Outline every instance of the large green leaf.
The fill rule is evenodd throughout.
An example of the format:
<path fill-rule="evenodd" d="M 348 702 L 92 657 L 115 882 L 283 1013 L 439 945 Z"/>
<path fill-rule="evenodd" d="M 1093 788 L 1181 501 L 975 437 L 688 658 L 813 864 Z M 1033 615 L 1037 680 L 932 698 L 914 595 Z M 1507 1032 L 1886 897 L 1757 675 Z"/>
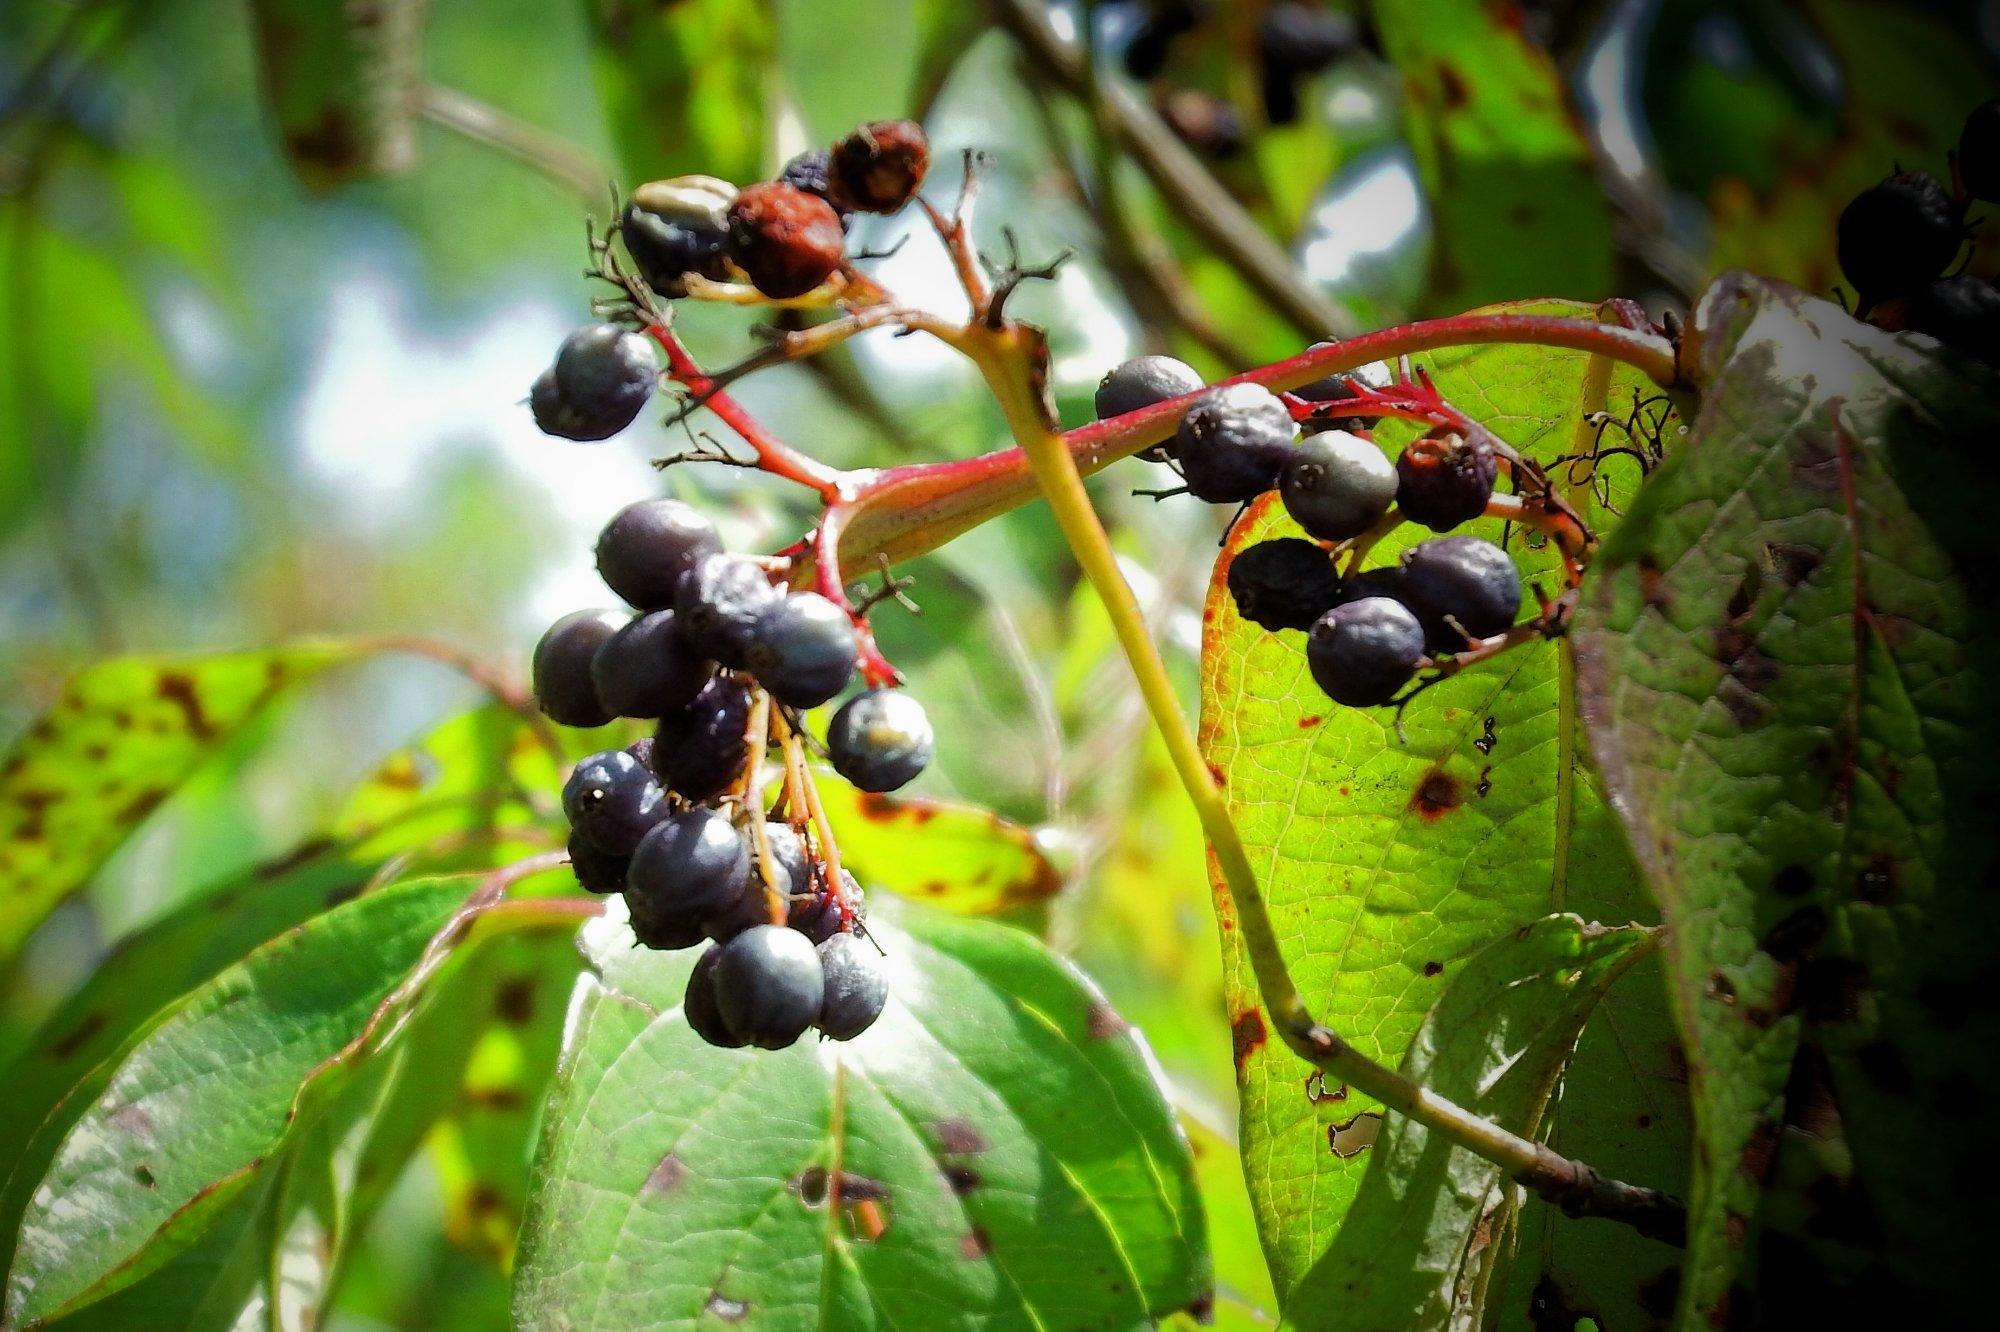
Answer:
<path fill-rule="evenodd" d="M 1532 43 L 1503 9 L 1481 0 L 1378 0 L 1370 7 L 1385 51 L 1405 77 L 1407 128 L 1435 217 L 1437 255 L 1427 301 L 1436 310 L 1533 295 L 1601 299 L 1613 290 L 1613 255 L 1608 206 L 1595 182 L 1589 150 L 1567 105 L 1562 75 L 1546 52 Z"/>
<path fill-rule="evenodd" d="M 1381 1123 L 1352 1212 L 1331 1247 L 1298 1284 L 1289 1302 L 1296 1322 L 1306 1309 L 1336 1312 L 1341 1327 L 1357 1332 L 1399 1332 L 1482 1324 L 1495 1270 L 1510 1244 L 1520 1193 L 1496 1166 L 1402 1116 Z M 1559 914 L 1536 922 L 1489 945 L 1465 964 L 1425 1019 L 1404 1057 L 1403 1071 L 1430 1090 L 1524 1135 L 1533 1137 L 1588 1015 L 1612 982 L 1640 957 L 1650 932 L 1636 927 L 1608 928 Z"/>
<path fill-rule="evenodd" d="M 1428 690 L 1405 713 L 1401 740 L 1388 712 L 1335 707 L 1310 682 L 1300 635 L 1265 632 L 1239 619 L 1224 584 L 1228 560 L 1247 543 L 1297 531 L 1268 500 L 1239 525 L 1217 570 L 1204 618 L 1202 742 L 1245 840 L 1297 983 L 1316 1015 L 1368 1056 L 1394 1064 L 1464 961 L 1521 925 L 1558 910 L 1616 923 L 1649 916 L 1623 837 L 1580 758 L 1567 647 L 1559 642 L 1522 648 Z M 1226 899 L 1218 898 L 1241 1102 L 1242 1140 L 1260 1227 L 1279 1292 L 1287 1292 L 1335 1238 L 1368 1164 L 1363 1113 L 1377 1108 L 1360 1094 L 1324 1086 L 1268 1031 Z M 1593 1095 L 1577 1117 L 1559 1107 L 1548 1127 L 1560 1139 L 1575 1119 L 1605 1120 L 1603 1169 L 1671 1190 L 1684 1175 L 1685 1101 L 1673 1083 L 1672 1028 L 1657 1005 L 1638 1000 L 1608 1039 L 1589 1046 Z M 1571 449 L 1587 399 L 1588 356 L 1527 346 L 1466 349 L 1425 359 L 1443 394 L 1529 454 L 1546 459 Z M 1633 1235 L 1589 1240 L 1582 1251 L 1539 1247 L 1533 1255 L 1608 1316 L 1633 1304 L 1632 1282 L 1671 1263 L 1671 1250 Z M 1515 536 L 1509 546 L 1528 577 L 1555 589 L 1554 555 Z M 1611 378 L 1610 400 L 1627 403 L 1640 384 L 1622 370 Z M 1403 531 L 1379 548 L 1384 562 L 1418 536 Z M 1616 504 L 1636 474 L 1621 464 L 1611 484 Z M 1586 315 L 1589 308 L 1547 303 L 1513 308 Z M 1501 524 L 1486 519 L 1467 530 L 1499 540 Z M 1538 1203 L 1523 1218 L 1539 1232 Z"/>
<path fill-rule="evenodd" d="M 1786 287 L 1732 274 L 1706 294 L 1693 320 L 1704 403 L 1687 446 L 1644 490 L 1590 578 L 1577 636 L 1592 743 L 1671 931 L 1667 952 L 1677 1015 L 1687 1037 L 1699 1142 L 1682 1316 L 1721 1316 L 1738 1281 L 1754 1282 L 1767 1311 L 1895 1312 L 1898 1323 L 1956 1326 L 1983 1319 L 1983 1293 L 1963 1275 L 1989 1255 L 1997 1234 L 1987 1211 L 1965 1205 L 1965 1166 L 1984 1152 L 1983 1106 L 2000 1090 L 2000 1007 L 1989 984 L 1996 843 L 1990 827 L 2000 729 L 1995 707 L 1994 487 L 1984 449 L 2000 427 L 2000 391 L 1993 374 L 1938 352 L 1927 340 L 1886 336 Z"/>
<path fill-rule="evenodd" d="M 767 123 L 765 70 L 773 51 L 772 23 L 764 7 L 731 0 L 684 0 L 667 6 L 645 0 L 582 0 L 591 20 L 598 77 L 606 118 L 619 145 L 626 170 L 636 180 L 699 172 L 747 184 L 763 174 Z"/>
<path fill-rule="evenodd" d="M 516 1321 L 528 1327 L 621 1328 L 674 1326 L 708 1316 L 763 1327 L 1129 1327 L 1208 1299 L 1210 1272 L 1188 1148 L 1164 1102 L 1139 1037 L 1074 973 L 1021 931 L 911 909 L 872 918 L 888 959 L 892 1003 L 876 1027 L 847 1045 L 802 1043 L 783 1053 L 712 1050 L 690 1031 L 677 1009 L 691 957 L 635 952 L 624 925 L 605 921 L 585 931 L 600 976 L 585 978 L 573 1003 L 567 1048 L 550 1105 L 517 1278 Z"/>
<path fill-rule="evenodd" d="M 172 658 L 123 658 L 97 664 L 71 680 L 57 704 L 23 735 L 0 765 L 0 964 L 13 956 L 34 926 L 63 898 L 82 885 L 123 839 L 237 728 L 288 686 L 362 651 L 353 645 L 321 642 L 251 653 Z"/>
<path fill-rule="evenodd" d="M 15 1327 L 47 1320 L 127 1286 L 193 1242 L 224 1204 L 257 1182 L 290 1133 L 310 1125 L 318 1098 L 338 1091 L 382 1044 L 358 1045 L 376 1008 L 397 989 L 469 891 L 465 881 L 433 880 L 398 886 L 348 903 L 276 939 L 212 980 L 133 1048 L 83 1116 L 68 1130 L 26 1209 L 6 1290 L 6 1317 Z"/>

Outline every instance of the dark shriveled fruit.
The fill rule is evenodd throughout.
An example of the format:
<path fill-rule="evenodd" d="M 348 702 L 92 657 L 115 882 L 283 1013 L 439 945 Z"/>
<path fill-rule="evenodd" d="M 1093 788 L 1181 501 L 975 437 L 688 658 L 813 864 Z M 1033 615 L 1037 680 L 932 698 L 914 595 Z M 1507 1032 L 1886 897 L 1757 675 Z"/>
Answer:
<path fill-rule="evenodd" d="M 794 1043 L 819 1018 L 825 994 L 824 972 L 816 948 L 802 935 L 787 928 L 765 925 L 746 930 L 724 946 L 714 972 L 716 1005 L 727 1028 L 748 1043 L 767 1049 L 782 1049 Z"/>
<path fill-rule="evenodd" d="M 690 703 L 710 675 L 710 665 L 691 650 L 676 630 L 673 611 L 663 610 L 635 617 L 600 647 L 592 662 L 592 677 L 598 699 L 607 710 L 620 717 L 654 719 Z"/>
<path fill-rule="evenodd" d="M 1383 597 L 1370 597 L 1335 607 L 1313 626 L 1307 641 L 1307 665 L 1316 683 L 1332 700 L 1347 706 L 1366 707 L 1388 703 L 1412 679 L 1424 660 L 1424 631 L 1413 614 L 1399 602 Z"/>
<path fill-rule="evenodd" d="M 1521 606 L 1522 584 L 1518 570 L 1505 551 L 1493 543 L 1468 535 L 1426 540 L 1403 554 L 1401 587 L 1405 601 L 1423 625 L 1430 651 L 1454 653 L 1468 649 L 1468 638 L 1481 639 L 1500 634 L 1512 626 Z"/>
<path fill-rule="evenodd" d="M 1855 197 L 1844 209 L 1837 223 L 1837 253 L 1840 267 L 1866 304 L 1912 293 L 1938 277 L 1951 263 L 1963 242 L 1963 217 L 1950 195 L 1937 180 L 1925 172 L 1905 172 L 1891 176 Z"/>
<path fill-rule="evenodd" d="M 531 674 L 537 703 L 545 715 L 562 725 L 583 728 L 605 725 L 614 717 L 598 698 L 592 676 L 592 664 L 599 649 L 624 626 L 626 618 L 611 610 L 580 610 L 559 618 L 542 636 L 533 653 Z"/>
<path fill-rule="evenodd" d="M 888 981 L 882 958 L 873 945 L 853 934 L 835 934 L 817 946 L 824 978 L 824 996 L 817 1026 L 829 1038 L 845 1041 L 860 1035 L 880 1017 L 888 998 Z"/>
<path fill-rule="evenodd" d="M 730 209 L 730 257 L 763 295 L 778 299 L 798 297 L 819 287 L 837 269 L 843 257 L 844 235 L 838 214 L 826 200 L 793 186 L 773 181 L 745 187 Z"/>
<path fill-rule="evenodd" d="M 885 214 L 897 211 L 915 195 L 928 171 L 929 155 L 927 139 L 920 125 L 907 120 L 866 123 L 836 143 L 831 150 L 828 175 L 829 197 L 848 208 Z"/>
<path fill-rule="evenodd" d="M 695 507 L 673 499 L 649 499 L 632 503 L 619 510 L 601 532 L 595 549 L 598 572 L 615 593 L 639 610 L 658 610 L 672 606 L 679 577 L 702 559 L 723 549 L 713 525 Z"/>
<path fill-rule="evenodd" d="M 1307 630 L 1339 599 L 1340 581 L 1329 552 L 1312 542 L 1291 537 L 1260 542 L 1244 549 L 1230 561 L 1225 581 L 1240 616 L 1268 630 Z"/>
<path fill-rule="evenodd" d="M 841 707 L 828 727 L 827 744 L 831 762 L 839 774 L 862 791 L 885 792 L 902 787 L 926 768 L 934 754 L 934 733 L 922 706 L 907 694 L 895 689 L 876 689 L 856 696 Z"/>
<path fill-rule="evenodd" d="M 715 973 L 722 954 L 722 946 L 716 945 L 707 949 L 697 961 L 690 974 L 684 996 L 683 1015 L 691 1029 L 711 1046 L 730 1049 L 741 1047 L 747 1043 L 733 1033 L 723 1019 L 717 1003 L 715 988 Z"/>
<path fill-rule="evenodd" d="M 1395 501 L 1402 517 L 1438 532 L 1447 532 L 1483 514 L 1494 492 L 1498 461 L 1488 441 L 1443 429 L 1423 436 L 1406 446 L 1395 465 L 1398 482 Z"/>
<path fill-rule="evenodd" d="M 1394 466 L 1372 441 L 1346 431 L 1332 430 L 1305 437 L 1284 468 L 1279 487 L 1285 510 L 1309 534 L 1323 540 L 1346 540 L 1369 530 L 1388 510 L 1396 498 L 1397 476 Z"/>

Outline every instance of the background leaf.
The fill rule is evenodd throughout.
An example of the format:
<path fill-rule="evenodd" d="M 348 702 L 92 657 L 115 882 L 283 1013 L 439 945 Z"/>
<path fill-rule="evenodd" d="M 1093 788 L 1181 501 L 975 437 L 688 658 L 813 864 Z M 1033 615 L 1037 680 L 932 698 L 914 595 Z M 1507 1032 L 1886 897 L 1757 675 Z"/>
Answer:
<path fill-rule="evenodd" d="M 688 0 L 666 5 L 640 0 L 580 0 L 589 16 L 596 50 L 595 65 L 606 118 L 620 151 L 629 183 L 696 172 L 746 184 L 764 175 L 766 148 L 766 70 L 774 53 L 772 24 L 765 7 L 728 0 Z"/>
<path fill-rule="evenodd" d="M 990 915 L 1020 910 L 1044 902 L 1062 889 L 1062 876 L 1041 850 L 1033 830 L 972 805 L 925 797 L 894 797 L 861 792 L 830 774 L 818 786 L 845 867 L 852 869 L 863 882 L 959 915 Z"/>
<path fill-rule="evenodd" d="M 2000 425 L 1993 376 L 1910 339 L 1887 336 L 1780 285 L 1732 274 L 1707 293 L 1695 317 L 1705 398 L 1688 445 L 1644 490 L 1590 579 L 1577 637 L 1593 746 L 1672 932 L 1668 952 L 1675 1010 L 1687 1038 L 1699 1137 L 1683 1315 L 1722 1319 L 1745 1280 L 1765 1305 L 1810 1317 L 1896 1316 L 1951 1324 L 1974 1316 L 1977 1286 L 1952 1277 L 1991 1249 L 1994 1225 L 1959 1206 L 1963 1164 L 1982 1150 L 1978 1120 L 1956 1113 L 2000 1091 L 2000 1068 L 1987 1056 L 2000 1025 L 1986 971 L 1994 916 L 1989 884 L 1997 852 L 1986 818 L 1995 790 L 1992 482 L 1967 450 Z"/>
<path fill-rule="evenodd" d="M 1027 935 L 994 924 L 883 910 L 871 921 L 887 953 L 892 999 L 883 1019 L 854 1043 L 797 1045 L 785 1053 L 715 1051 L 690 1032 L 676 1009 L 693 956 L 633 952 L 627 928 L 607 921 L 585 931 L 598 972 L 579 987 L 544 1136 L 517 1281 L 516 1321 L 528 1326 L 626 1327 L 710 1316 L 771 1326 L 986 1323 L 1071 1328 L 1131 1325 L 1208 1299 L 1210 1276 L 1188 1148 L 1161 1096 L 1139 1038 L 1076 976 Z"/>
<path fill-rule="evenodd" d="M 256 38 L 263 89 L 285 153 L 302 182 L 319 191 L 357 178 L 403 172 L 415 163 L 423 68 L 422 39 L 428 0 L 377 0 L 363 8 L 304 0 L 253 0 L 249 7 Z"/>

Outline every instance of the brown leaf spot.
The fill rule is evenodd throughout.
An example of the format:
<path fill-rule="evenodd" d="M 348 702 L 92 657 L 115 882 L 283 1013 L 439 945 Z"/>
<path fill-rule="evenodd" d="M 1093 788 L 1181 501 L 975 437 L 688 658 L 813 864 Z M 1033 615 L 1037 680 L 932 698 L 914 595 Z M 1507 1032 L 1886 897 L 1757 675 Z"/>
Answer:
<path fill-rule="evenodd" d="M 1808 904 L 1797 909 L 1777 922 L 1765 935 L 1759 946 L 1781 964 L 1800 961 L 1824 939 L 1829 927 L 1829 917 L 1823 908 L 1815 904 Z"/>
<path fill-rule="evenodd" d="M 1308 729 L 1322 725 L 1323 717 L 1319 714 L 1309 714 L 1299 718 L 1297 725 L 1301 729 Z"/>
<path fill-rule="evenodd" d="M 1409 807 L 1423 818 L 1434 821 L 1460 806 L 1464 802 L 1458 781 L 1440 769 L 1433 768 L 1419 781 L 1412 796 Z"/>
<path fill-rule="evenodd" d="M 1663 574 L 1655 558 L 1649 553 L 1640 555 L 1637 561 L 1641 598 L 1645 605 L 1664 614 L 1670 605 L 1663 586 Z"/>
<path fill-rule="evenodd" d="M 1448 111 L 1457 111 L 1470 102 L 1470 89 L 1464 77 L 1454 65 L 1440 61 L 1437 67 L 1438 83 L 1444 108 Z"/>
<path fill-rule="evenodd" d="M 1337 1158 L 1351 1159 L 1374 1144 L 1381 1130 L 1382 1114 L 1375 1111 L 1363 1111 L 1344 1122 L 1328 1126 L 1327 1135 L 1330 1149 Z"/>
<path fill-rule="evenodd" d="M 687 1172 L 685 1165 L 675 1153 L 667 1152 L 649 1173 L 642 1188 L 642 1196 L 655 1197 L 673 1192 L 684 1182 Z"/>
<path fill-rule="evenodd" d="M 1231 1022 L 1231 1037 L 1233 1057 L 1240 1078 L 1243 1074 L 1248 1058 L 1265 1044 L 1267 1037 L 1266 1026 L 1259 1010 L 1252 1008 L 1236 1015 Z"/>
<path fill-rule="evenodd" d="M 961 1238 L 960 1245 L 961 1255 L 968 1260 L 976 1260 L 983 1259 L 990 1255 L 992 1247 L 989 1236 L 983 1227 L 976 1224 Z"/>
<path fill-rule="evenodd" d="M 1324 1072 L 1316 1070 L 1305 1079 L 1305 1091 L 1309 1103 L 1315 1105 L 1328 1102 L 1338 1103 L 1347 1099 L 1350 1090 L 1344 1083 L 1330 1091 L 1326 1089 Z"/>
<path fill-rule="evenodd" d="M 950 1190 L 958 1196 L 966 1196 L 978 1188 L 982 1182 L 982 1176 L 974 1167 L 960 1163 L 946 1163 L 940 1168 Z"/>
<path fill-rule="evenodd" d="M 982 1133 L 965 1119 L 954 1118 L 937 1122 L 934 1126 L 941 1151 L 947 1154 L 958 1155 L 978 1154 L 987 1150 L 988 1144 Z"/>
<path fill-rule="evenodd" d="M 1426 977 L 1434 977 L 1442 973 L 1444 966 L 1443 962 L 1434 960 L 1424 962 L 1421 973 Z"/>
<path fill-rule="evenodd" d="M 160 698 L 172 704 L 181 711 L 186 727 L 191 734 L 205 740 L 212 737 L 216 730 L 214 723 L 207 717 L 193 680 L 188 676 L 179 672 L 170 671 L 161 673 L 156 682 L 155 689 Z"/>
<path fill-rule="evenodd" d="M 1215 1318 L 1215 1296 L 1213 1291 L 1205 1291 L 1187 1305 L 1185 1311 L 1194 1322 L 1202 1326 L 1212 1325 Z"/>
<path fill-rule="evenodd" d="M 143 1189 L 152 1190 L 157 1188 L 157 1181 L 149 1167 L 143 1163 L 136 1163 L 133 1167 L 132 1173 L 135 1180 Z"/>
<path fill-rule="evenodd" d="M 1795 588 L 1809 579 L 1825 560 L 1823 552 L 1811 546 L 1786 543 L 1774 543 L 1766 547 L 1767 560 L 1782 583 L 1788 588 Z"/>
<path fill-rule="evenodd" d="M 1760 1184 L 1766 1179 L 1779 1144 L 1781 1131 L 1780 1126 L 1774 1119 L 1765 1116 L 1759 1118 L 1753 1126 L 1738 1162 L 1738 1170 L 1749 1181 Z"/>
<path fill-rule="evenodd" d="M 1888 902 L 1894 895 L 1896 887 L 1896 865 L 1891 856 L 1881 855 L 1870 860 L 1861 870 L 1856 879 L 1854 890 L 1856 898 L 1862 902 L 1879 905 Z"/>
<path fill-rule="evenodd" d="M 1735 1005 L 1737 996 L 1736 989 L 1732 980 L 1719 969 L 1709 975 L 1704 991 L 1708 997 L 1727 1006 Z"/>
<path fill-rule="evenodd" d="M 518 976 L 507 979 L 496 992 L 494 1003 L 495 1016 L 503 1024 L 515 1027 L 525 1027 L 533 1017 L 535 1005 L 535 985 L 532 977 Z"/>
<path fill-rule="evenodd" d="M 1086 1029 L 1093 1039 L 1107 1039 L 1120 1035 L 1129 1029 L 1130 1023 L 1103 1000 L 1097 1000 L 1090 1005 L 1087 1016 Z"/>
<path fill-rule="evenodd" d="M 1727 1244 L 1733 1248 L 1740 1248 L 1748 1235 L 1749 1223 L 1748 1217 L 1741 1213 L 1732 1211 L 1725 1213 L 1724 1234 Z"/>
<path fill-rule="evenodd" d="M 1794 1003 L 1810 1022 L 1828 1025 L 1853 1021 L 1859 1017 L 1870 988 L 1870 969 L 1859 959 L 1841 956 L 1809 958 L 1801 967 Z"/>
<path fill-rule="evenodd" d="M 72 1028 L 48 1047 L 47 1055 L 54 1062 L 63 1062 L 72 1057 L 103 1029 L 108 1019 L 102 1011 L 94 1011 L 87 1014 Z"/>
<path fill-rule="evenodd" d="M 1802 866 L 1794 864 L 1780 869 L 1773 877 L 1770 884 L 1772 891 L 1782 896 L 1791 897 L 1803 896 L 1814 889 L 1814 879 L 1810 871 Z"/>

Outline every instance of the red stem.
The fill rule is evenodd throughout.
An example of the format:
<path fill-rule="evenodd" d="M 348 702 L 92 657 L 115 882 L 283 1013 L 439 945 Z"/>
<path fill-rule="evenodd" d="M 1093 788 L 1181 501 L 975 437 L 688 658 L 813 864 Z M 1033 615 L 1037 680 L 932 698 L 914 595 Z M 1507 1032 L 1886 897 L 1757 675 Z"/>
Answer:
<path fill-rule="evenodd" d="M 725 391 L 717 389 L 669 327 L 655 323 L 647 329 L 667 356 L 669 376 L 703 399 L 701 404 L 734 430 L 756 453 L 760 469 L 786 480 L 811 488 L 829 503 L 841 496 L 842 473 L 790 447 L 762 425 Z"/>

